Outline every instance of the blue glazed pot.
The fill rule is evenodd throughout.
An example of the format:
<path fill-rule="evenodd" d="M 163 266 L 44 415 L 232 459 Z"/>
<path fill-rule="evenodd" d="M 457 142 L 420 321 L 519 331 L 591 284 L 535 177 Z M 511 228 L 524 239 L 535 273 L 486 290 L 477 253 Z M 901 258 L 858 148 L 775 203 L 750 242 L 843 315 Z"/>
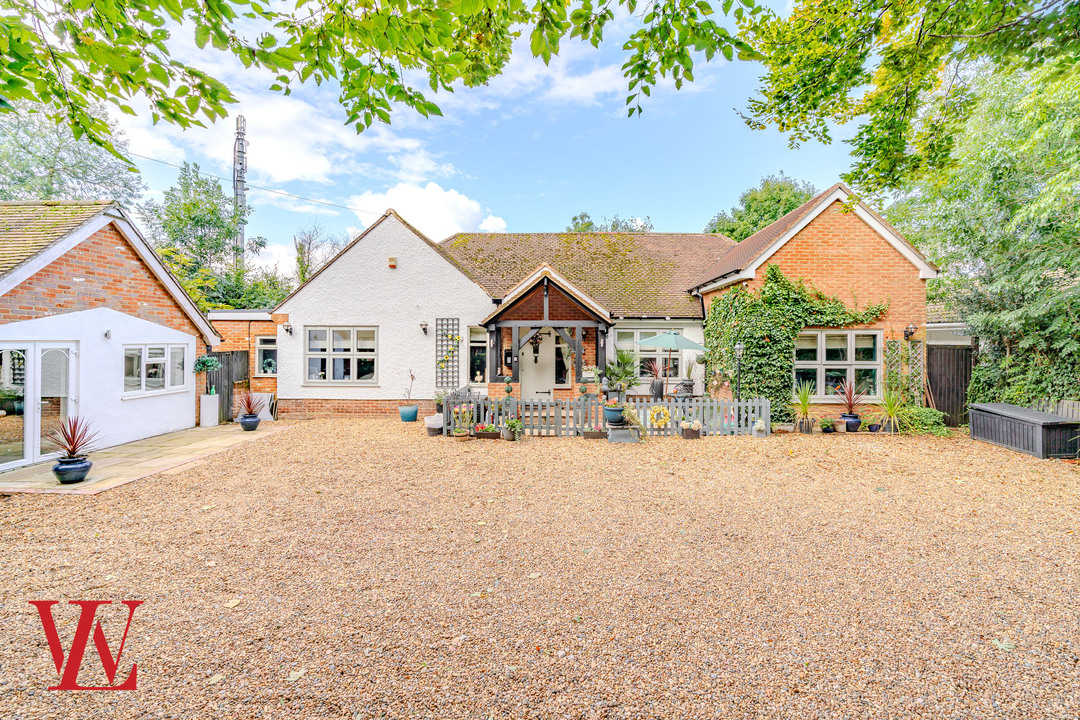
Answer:
<path fill-rule="evenodd" d="M 87 476 L 92 467 L 92 463 L 86 456 L 77 458 L 61 458 L 52 469 L 57 480 L 62 484 L 73 484 L 83 481 Z"/>
<path fill-rule="evenodd" d="M 848 432 L 858 432 L 861 425 L 861 420 L 859 416 L 854 414 L 842 413 L 841 418 L 845 420 L 846 430 Z"/>
<path fill-rule="evenodd" d="M 622 424 L 622 407 L 615 407 L 615 408 L 604 406 L 604 415 L 605 421 L 609 424 Z"/>
<path fill-rule="evenodd" d="M 240 415 L 239 422 L 244 431 L 254 431 L 260 425 L 260 419 L 258 415 Z"/>
<path fill-rule="evenodd" d="M 403 422 L 413 422 L 417 421 L 419 405 L 410 405 L 408 406 L 399 406 L 399 413 L 400 417 Z"/>

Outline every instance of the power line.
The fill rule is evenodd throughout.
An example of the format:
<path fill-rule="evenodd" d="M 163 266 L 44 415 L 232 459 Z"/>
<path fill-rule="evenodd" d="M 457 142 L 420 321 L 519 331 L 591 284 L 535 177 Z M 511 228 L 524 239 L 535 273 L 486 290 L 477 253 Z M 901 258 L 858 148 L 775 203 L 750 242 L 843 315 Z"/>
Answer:
<path fill-rule="evenodd" d="M 246 187 L 291 198 L 336 208 L 378 216 L 385 214 L 329 202 L 301 196 L 279 190 L 272 189 L 246 183 Z M 128 151 L 129 155 L 158 163 L 182 170 L 182 166 L 158 159 Z M 206 172 L 200 169 L 199 173 L 208 177 L 224 181 L 231 182 L 229 179 Z"/>

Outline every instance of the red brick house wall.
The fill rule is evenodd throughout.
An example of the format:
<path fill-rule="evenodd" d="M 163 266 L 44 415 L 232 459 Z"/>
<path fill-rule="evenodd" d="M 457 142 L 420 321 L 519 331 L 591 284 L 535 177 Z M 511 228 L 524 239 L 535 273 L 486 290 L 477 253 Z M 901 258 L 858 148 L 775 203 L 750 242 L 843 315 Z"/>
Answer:
<path fill-rule="evenodd" d="M 201 332 L 115 226 L 109 224 L 0 298 L 0 324 L 102 307 L 106 307 L 195 336 L 198 354 L 205 352 L 206 344 Z"/>
<path fill-rule="evenodd" d="M 877 322 L 852 328 L 883 329 L 885 339 L 903 338 L 903 331 L 911 322 L 919 325 L 918 339 L 925 333 L 926 313 L 926 281 L 918 276 L 920 270 L 853 212 L 843 212 L 841 203 L 836 202 L 813 220 L 774 254 L 757 271 L 753 280 L 745 283 L 750 290 L 760 290 L 767 264 L 776 264 L 791 279 L 801 278 L 821 292 L 839 297 L 850 309 L 886 300 L 890 302 L 888 312 Z M 704 295 L 706 309 L 719 294 L 727 291 L 728 287 Z"/>

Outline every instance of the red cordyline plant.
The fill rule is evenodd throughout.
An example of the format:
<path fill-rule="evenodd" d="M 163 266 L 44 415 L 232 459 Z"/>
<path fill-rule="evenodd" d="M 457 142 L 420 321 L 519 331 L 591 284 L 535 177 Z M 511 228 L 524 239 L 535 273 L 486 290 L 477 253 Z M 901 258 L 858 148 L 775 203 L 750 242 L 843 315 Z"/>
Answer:
<path fill-rule="evenodd" d="M 97 431 L 93 430 L 88 419 L 75 415 L 64 420 L 57 429 L 45 438 L 46 442 L 60 452 L 64 458 L 78 458 L 83 457 L 93 450 L 99 435 Z"/>
<path fill-rule="evenodd" d="M 265 406 L 265 401 L 253 393 L 248 391 L 240 395 L 237 401 L 237 405 L 242 415 L 258 415 Z"/>
<path fill-rule="evenodd" d="M 656 379 L 660 379 L 663 371 L 661 363 L 655 359 L 650 359 L 645 362 L 644 368 L 646 373 Z"/>
<path fill-rule="evenodd" d="M 865 393 L 858 392 L 855 385 L 849 383 L 845 380 L 840 383 L 836 389 L 836 397 L 840 399 L 841 403 L 846 409 L 847 414 L 856 414 L 859 407 L 865 398 Z"/>

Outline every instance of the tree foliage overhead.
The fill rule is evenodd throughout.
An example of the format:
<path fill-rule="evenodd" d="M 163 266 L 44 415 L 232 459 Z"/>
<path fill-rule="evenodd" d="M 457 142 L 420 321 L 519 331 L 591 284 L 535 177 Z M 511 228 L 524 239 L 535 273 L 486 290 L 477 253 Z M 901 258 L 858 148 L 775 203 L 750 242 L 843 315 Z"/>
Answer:
<path fill-rule="evenodd" d="M 597 232 L 645 233 L 654 231 L 654 227 L 650 217 L 639 218 L 633 217 L 622 219 L 617 213 L 610 218 L 605 215 L 598 221 L 594 221 L 589 213 L 583 211 L 572 217 L 570 224 L 566 228 L 566 232 L 578 232 L 582 233 Z"/>
<path fill-rule="evenodd" d="M 203 311 L 218 308 L 261 308 L 276 305 L 290 290 L 290 282 L 273 271 L 248 268 L 243 261 L 245 253 L 256 254 L 266 246 L 266 239 L 259 237 L 248 239 L 246 248 L 239 249 L 234 241 L 241 224 L 251 212 L 236 208 L 231 197 L 226 196 L 217 180 L 199 173 L 198 165 L 183 163 L 176 185 L 166 190 L 161 204 L 152 199 L 136 208 L 151 242 L 162 259 Z"/>
<path fill-rule="evenodd" d="M 829 142 L 831 125 L 866 116 L 853 141 L 855 162 L 845 179 L 866 191 L 898 189 L 907 177 L 947 163 L 955 131 L 964 125 L 971 97 L 968 82 L 956 68 L 982 60 L 989 70 L 1011 66 L 1031 68 L 1058 58 L 1074 57 L 1080 48 L 1080 1 L 1062 0 L 1006 2 L 1002 0 L 799 0 L 788 18 L 764 13 L 744 23 L 741 34 L 764 59 L 767 68 L 758 97 L 751 100 L 746 118 L 751 127 L 773 127 L 790 134 L 792 145 L 813 138 Z"/>
<path fill-rule="evenodd" d="M 980 357 L 970 389 L 972 400 L 1013 402 L 1026 405 L 1043 398 L 1080 398 L 1080 75 L 1070 69 L 1071 59 L 1061 58 L 1033 71 L 1020 70 L 983 75 L 974 82 L 970 122 L 956 137 L 946 169 L 909 183 L 899 201 L 888 209 L 888 218 L 933 258 L 943 271 L 934 291 L 952 304 L 980 340 Z"/>
<path fill-rule="evenodd" d="M 154 118 L 186 127 L 222 117 L 235 98 L 230 90 L 206 72 L 175 58 L 169 44 L 176 27 L 193 34 L 199 48 L 210 46 L 277 75 L 270 89 L 288 93 L 293 86 L 310 81 L 336 84 L 350 123 L 362 130 L 377 121 L 389 123 L 393 105 L 408 107 L 424 116 L 440 113 L 429 95 L 461 85 L 476 88 L 499 74 L 509 60 L 514 38 L 528 32 L 532 54 L 548 62 L 565 38 L 578 38 L 598 46 L 617 8 L 639 12 L 637 0 L 614 0 L 597 4 L 590 0 L 379 0 L 299 0 L 294 4 L 269 3 L 262 0 L 77 0 L 62 3 L 31 0 L 0 0 L 0 99 L 55 104 L 55 117 L 71 124 L 75 134 L 108 145 L 108 126 L 90 111 L 93 103 L 106 101 L 133 115 L 132 98 L 144 98 Z M 705 0 L 667 0 L 640 7 L 640 25 L 624 44 L 629 113 L 640 112 L 640 95 L 648 95 L 661 78 L 671 78 L 676 87 L 693 80 L 694 51 L 702 52 L 706 59 L 753 55 L 748 45 L 715 21 L 715 9 Z M 719 9 L 740 19 L 757 12 L 752 0 L 723 0 Z"/>
<path fill-rule="evenodd" d="M 87 141 L 76 139 L 67 123 L 58 124 L 47 117 L 48 108 L 21 103 L 13 112 L 0 113 L 0 194 L 0 200 L 88 200 L 111 199 L 128 206 L 136 201 L 146 189 L 138 172 L 102 148 Z M 115 127 L 109 126 L 115 145 L 122 154 L 127 152 L 127 143 Z M 106 113 L 102 106 L 95 106 L 95 113 L 102 116 Z"/>
<path fill-rule="evenodd" d="M 740 242 L 811 199 L 818 192 L 811 183 L 788 178 L 782 171 L 779 176 L 769 175 L 763 178 L 758 186 L 750 188 L 740 195 L 739 206 L 732 208 L 730 212 L 722 211 L 712 218 L 703 230 L 707 233 L 720 233 L 735 241 Z"/>

